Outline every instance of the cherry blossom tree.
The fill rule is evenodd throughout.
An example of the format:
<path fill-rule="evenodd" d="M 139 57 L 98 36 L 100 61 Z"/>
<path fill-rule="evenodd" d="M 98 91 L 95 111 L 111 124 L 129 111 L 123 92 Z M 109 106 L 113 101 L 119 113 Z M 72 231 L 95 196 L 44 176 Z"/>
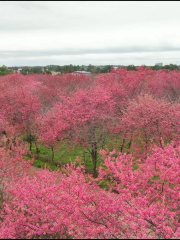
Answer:
<path fill-rule="evenodd" d="M 32 146 L 32 139 L 34 134 L 35 136 L 37 129 L 37 120 L 41 106 L 38 97 L 34 93 L 38 84 L 32 79 L 27 79 L 23 76 L 18 74 L 13 74 L 5 77 L 3 77 L 7 79 L 1 79 L 0 88 L 3 92 L 1 94 L 1 105 L 0 109 L 4 115 L 4 121 L 6 122 L 6 126 L 3 131 L 5 131 L 7 136 L 14 138 L 26 134 L 29 140 L 30 144 L 30 151 Z"/>
<path fill-rule="evenodd" d="M 131 145 L 134 139 L 134 141 L 140 140 L 143 145 L 144 142 L 146 153 L 153 143 L 159 144 L 161 148 L 165 147 L 163 141 L 168 142 L 179 138 L 179 127 L 180 105 L 173 105 L 169 103 L 164 100 L 157 100 L 150 95 L 144 94 L 146 95 L 139 96 L 137 100 L 132 101 L 124 112 L 119 127 L 119 131 L 123 133 L 124 140 L 130 139 L 129 145 Z M 122 144 L 122 151 L 123 149 L 125 140 Z"/>
<path fill-rule="evenodd" d="M 104 164 L 99 170 L 99 176 L 95 179 L 86 173 L 83 166 L 75 167 L 74 163 L 68 165 L 60 172 L 50 172 L 46 170 L 36 173 L 32 176 L 25 175 L 20 179 L 15 181 L 12 179 L 11 183 L 6 190 L 6 195 L 1 213 L 0 238 L 39 238 L 43 239 L 52 238 L 69 238 L 92 239 L 96 238 L 111 239 L 138 238 L 142 239 L 173 238 L 179 238 L 180 234 L 179 215 L 179 205 L 180 181 L 179 177 L 180 153 L 179 147 L 174 148 L 170 145 L 162 149 L 154 149 L 154 153 L 148 157 L 146 161 L 136 160 L 130 155 L 116 153 L 116 151 L 110 152 L 107 150 L 100 151 L 104 159 Z M 104 182 L 109 189 L 106 190 L 100 187 Z"/>
<path fill-rule="evenodd" d="M 92 157 L 93 166 L 93 170 L 94 176 L 96 176 L 97 160 L 97 152 L 99 147 L 104 145 L 108 135 L 108 128 L 109 124 L 113 121 L 112 115 L 114 106 L 114 103 L 108 93 L 103 90 L 99 88 L 92 89 L 86 91 L 82 89 L 78 91 L 71 97 L 63 97 L 61 102 L 56 105 L 53 110 L 49 112 L 47 117 L 43 121 L 41 141 L 45 141 L 46 145 L 52 148 L 58 141 L 61 142 L 64 140 L 66 140 L 76 145 L 80 146 L 88 150 Z"/>

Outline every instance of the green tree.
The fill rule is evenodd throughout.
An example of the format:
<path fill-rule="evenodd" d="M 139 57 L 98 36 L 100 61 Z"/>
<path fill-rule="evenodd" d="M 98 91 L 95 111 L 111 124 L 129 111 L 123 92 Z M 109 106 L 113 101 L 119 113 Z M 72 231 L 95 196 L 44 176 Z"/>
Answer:
<path fill-rule="evenodd" d="M 8 74 L 12 73 L 12 71 L 8 69 L 4 64 L 1 68 L 0 66 L 0 76 L 8 75 Z"/>
<path fill-rule="evenodd" d="M 109 73 L 112 68 L 112 65 L 107 65 L 100 71 L 103 73 Z"/>
<path fill-rule="evenodd" d="M 154 70 L 158 70 L 163 69 L 163 67 L 156 65 L 154 66 L 152 66 L 151 69 Z"/>
<path fill-rule="evenodd" d="M 134 65 L 131 65 L 127 66 L 127 71 L 137 71 L 136 67 Z"/>
<path fill-rule="evenodd" d="M 167 69 L 172 71 L 173 70 L 178 70 L 178 66 L 174 64 L 168 64 L 170 65 L 166 65 L 162 68 Z"/>

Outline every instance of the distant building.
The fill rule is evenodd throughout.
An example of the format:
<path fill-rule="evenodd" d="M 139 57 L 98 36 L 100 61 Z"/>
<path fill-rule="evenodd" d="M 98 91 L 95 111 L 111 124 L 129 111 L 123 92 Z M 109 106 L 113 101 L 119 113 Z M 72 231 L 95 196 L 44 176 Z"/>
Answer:
<path fill-rule="evenodd" d="M 83 75 L 81 74 L 90 75 L 91 73 L 92 72 L 83 71 L 75 71 L 71 73 L 74 75 Z"/>
<path fill-rule="evenodd" d="M 163 66 L 163 63 L 156 63 L 155 66 Z"/>
<path fill-rule="evenodd" d="M 61 75 L 61 72 L 59 72 L 51 71 L 51 74 L 54 75 Z"/>
<path fill-rule="evenodd" d="M 115 66 L 113 66 L 113 69 L 117 70 L 119 67 Z"/>
<path fill-rule="evenodd" d="M 21 73 L 22 69 L 23 68 L 20 68 L 16 70 L 13 70 L 14 73 Z"/>

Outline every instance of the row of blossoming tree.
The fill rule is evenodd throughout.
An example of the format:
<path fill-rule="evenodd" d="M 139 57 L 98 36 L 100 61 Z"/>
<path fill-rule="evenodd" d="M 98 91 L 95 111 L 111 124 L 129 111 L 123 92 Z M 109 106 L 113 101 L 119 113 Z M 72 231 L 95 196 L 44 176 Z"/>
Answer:
<path fill-rule="evenodd" d="M 76 76 L 69 74 L 63 76 L 10 74 L 0 78 L 0 130 L 1 134 L 0 163 L 0 238 L 113 238 L 180 238 L 180 150 L 179 146 L 180 122 L 180 73 L 176 71 L 155 71 L 142 67 L 136 71 L 128 71 L 124 69 L 114 70 L 110 73 L 93 76 Z M 21 135 L 26 135 L 31 150 L 33 143 L 43 143 L 52 150 L 52 164 L 54 160 L 54 148 L 64 143 L 88 150 L 92 158 L 93 168 L 93 175 L 88 174 L 78 158 L 76 163 L 71 163 L 57 172 L 51 172 L 44 170 L 37 173 L 32 172 L 31 167 L 33 161 L 25 162 L 22 157 L 27 153 L 27 147 L 18 140 Z M 111 151 L 106 146 L 106 142 L 111 142 L 112 146 L 116 140 L 116 150 Z M 102 157 L 101 167 L 97 169 L 98 153 Z"/>

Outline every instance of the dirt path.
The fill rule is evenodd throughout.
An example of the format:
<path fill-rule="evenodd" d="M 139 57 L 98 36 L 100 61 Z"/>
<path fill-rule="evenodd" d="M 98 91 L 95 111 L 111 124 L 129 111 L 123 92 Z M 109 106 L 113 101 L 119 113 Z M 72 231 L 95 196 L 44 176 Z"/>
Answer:
<path fill-rule="evenodd" d="M 32 171 L 38 172 L 41 171 L 41 168 L 36 167 L 32 166 L 31 167 Z"/>

